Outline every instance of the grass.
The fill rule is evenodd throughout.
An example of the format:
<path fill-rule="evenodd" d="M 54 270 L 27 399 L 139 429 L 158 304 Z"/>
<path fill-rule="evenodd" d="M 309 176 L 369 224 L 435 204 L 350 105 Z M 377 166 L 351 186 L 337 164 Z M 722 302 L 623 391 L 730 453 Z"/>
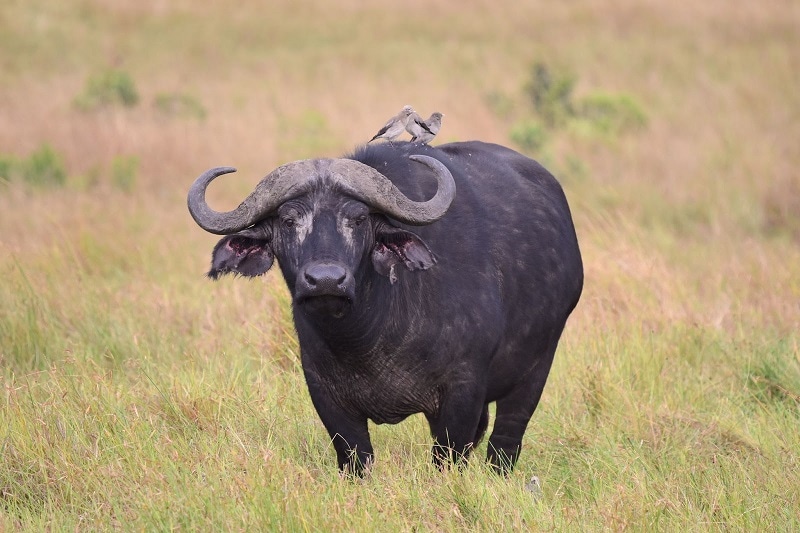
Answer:
<path fill-rule="evenodd" d="M 798 10 L 779 0 L 735 7 L 723 1 L 658 5 L 590 0 L 541 7 L 528 3 L 422 3 L 365 7 L 346 1 L 335 10 L 315 1 L 273 4 L 268 13 L 257 2 L 176 3 L 9 1 L 0 10 L 0 161 L 8 176 L 0 176 L 0 525 L 1 530 L 423 530 L 800 530 L 800 433 L 800 217 L 797 206 L 800 123 Z M 429 465 L 430 437 L 420 416 L 394 426 L 372 426 L 378 461 L 370 478 L 356 482 L 339 479 L 333 450 L 305 391 L 285 290 L 277 271 L 260 281 L 226 280 L 211 284 L 203 276 L 215 238 L 196 228 L 185 209 L 185 192 L 194 177 L 211 166 L 234 165 L 241 171 L 210 190 L 212 206 L 234 207 L 264 173 L 293 158 L 340 155 L 369 138 L 384 120 L 405 103 L 446 113 L 440 142 L 478 138 L 511 146 L 514 135 L 526 141 L 524 148 L 558 174 L 570 199 L 588 274 L 584 296 L 569 322 L 540 407 L 530 423 L 518 469 L 507 479 L 496 478 L 483 465 L 484 444 L 465 472 L 438 472 Z M 573 78 L 574 101 L 633 107 L 647 119 L 632 131 L 593 132 L 583 124 L 543 129 L 525 94 L 536 63 Z M 124 71 L 139 103 L 82 110 L 74 106 L 93 74 Z M 60 170 L 43 188 L 19 178 L 18 168 L 46 146 L 44 170 Z M 540 477 L 543 493 L 538 499 L 523 488 L 533 474 Z"/>

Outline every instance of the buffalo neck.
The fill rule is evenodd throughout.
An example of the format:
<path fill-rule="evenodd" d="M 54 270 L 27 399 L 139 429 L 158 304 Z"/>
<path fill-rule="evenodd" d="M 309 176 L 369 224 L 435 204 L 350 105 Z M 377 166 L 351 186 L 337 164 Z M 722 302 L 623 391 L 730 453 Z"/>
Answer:
<path fill-rule="evenodd" d="M 424 303 L 410 295 L 424 294 L 419 286 L 419 280 L 413 279 L 414 290 L 400 282 L 391 285 L 387 279 L 374 274 L 358 284 L 357 298 L 352 309 L 341 318 L 310 316 L 300 309 L 295 309 L 295 320 L 299 335 L 307 334 L 314 335 L 327 346 L 332 355 L 338 359 L 347 358 L 368 359 L 374 355 L 397 352 L 414 340 L 415 325 L 424 318 Z M 416 274 L 408 273 L 411 277 Z"/>

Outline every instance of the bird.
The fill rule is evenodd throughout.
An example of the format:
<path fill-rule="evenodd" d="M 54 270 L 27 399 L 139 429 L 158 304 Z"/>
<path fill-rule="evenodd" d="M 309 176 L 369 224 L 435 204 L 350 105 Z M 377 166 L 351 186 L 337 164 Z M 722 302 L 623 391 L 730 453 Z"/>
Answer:
<path fill-rule="evenodd" d="M 431 139 L 434 134 L 425 122 L 416 112 L 415 112 L 410 115 L 406 125 L 406 130 L 412 137 L 412 142 L 424 134 L 429 134 Z"/>
<path fill-rule="evenodd" d="M 540 500 L 543 495 L 540 479 L 535 475 L 533 475 L 530 480 L 525 486 L 526 491 L 532 494 L 533 500 Z"/>
<path fill-rule="evenodd" d="M 439 112 L 433 112 L 427 121 L 423 121 L 424 127 L 419 127 L 419 129 L 414 131 L 410 128 L 416 128 L 417 124 L 412 124 L 410 120 L 407 127 L 407 131 L 412 134 L 411 142 L 418 142 L 422 144 L 427 144 L 437 135 L 441 127 L 441 122 L 444 115 Z"/>
<path fill-rule="evenodd" d="M 367 142 L 371 142 L 379 138 L 387 139 L 390 142 L 400 136 L 405 130 L 410 116 L 415 113 L 413 109 L 410 105 L 405 105 L 399 113 L 387 121 L 374 137 Z"/>

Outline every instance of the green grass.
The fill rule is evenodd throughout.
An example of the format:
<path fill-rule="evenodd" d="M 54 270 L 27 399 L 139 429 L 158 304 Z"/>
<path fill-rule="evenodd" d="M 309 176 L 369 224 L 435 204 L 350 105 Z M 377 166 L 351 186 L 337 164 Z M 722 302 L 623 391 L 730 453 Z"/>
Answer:
<path fill-rule="evenodd" d="M 1 427 L 3 467 L 0 474 L 6 525 L 108 528 L 118 526 L 134 529 L 271 527 L 350 530 L 546 528 L 570 529 L 589 525 L 641 529 L 688 527 L 755 530 L 798 526 L 790 504 L 800 496 L 796 428 L 800 420 L 800 365 L 795 338 L 763 343 L 693 327 L 659 332 L 595 330 L 578 343 L 569 337 L 555 366 L 544 404 L 534 418 L 517 471 L 507 480 L 494 477 L 480 461 L 473 461 L 465 473 L 438 473 L 429 463 L 429 439 L 421 416 L 397 426 L 372 427 L 379 460 L 370 478 L 356 483 L 338 478 L 329 441 L 310 404 L 291 348 L 254 346 L 248 325 L 219 334 L 234 345 L 195 351 L 191 339 L 202 345 L 205 334 L 168 328 L 135 341 L 137 350 L 118 360 L 99 351 L 114 343 L 108 324 L 96 324 L 43 371 L 4 373 Z M 147 322 L 142 310 L 122 310 L 121 337 L 130 337 Z M 544 494 L 538 502 L 522 487 L 532 473 L 542 478 Z M 50 331 L 34 331 L 43 345 Z"/>
<path fill-rule="evenodd" d="M 798 13 L 779 1 L 735 7 L 724 1 L 654 5 L 587 0 L 561 5 L 409 2 L 392 6 L 280 2 L 266 10 L 259 2 L 186 3 L 10 1 L 0 7 L 0 492 L 0 530 L 84 530 L 495 531 L 499 530 L 800 531 L 800 306 L 800 189 Z M 211 166 L 234 165 L 241 171 L 209 190 L 211 206 L 232 209 L 267 171 L 295 158 L 335 156 L 368 139 L 383 121 L 405 103 L 447 115 L 437 142 L 474 139 L 520 146 L 558 174 L 570 201 L 586 265 L 586 290 L 565 331 L 541 405 L 530 423 L 518 468 L 508 479 L 497 478 L 483 465 L 484 443 L 464 472 L 439 472 L 430 465 L 430 437 L 421 415 L 394 426 L 371 426 L 378 461 L 368 479 L 340 479 L 332 446 L 312 406 L 303 381 L 285 287 L 276 269 L 263 280 L 226 279 L 213 283 L 203 277 L 216 238 L 198 229 L 185 210 L 185 193 L 193 178 Z M 546 64 L 556 79 L 567 79 L 573 116 L 556 127 L 546 126 L 529 100 L 532 67 Z M 74 105 L 101 71 L 126 74 L 94 85 L 93 94 L 111 94 L 112 105 L 96 105 L 88 114 Z M 128 108 L 114 99 L 134 86 L 139 104 Z M 533 474 L 542 481 L 540 498 L 524 489 Z"/>

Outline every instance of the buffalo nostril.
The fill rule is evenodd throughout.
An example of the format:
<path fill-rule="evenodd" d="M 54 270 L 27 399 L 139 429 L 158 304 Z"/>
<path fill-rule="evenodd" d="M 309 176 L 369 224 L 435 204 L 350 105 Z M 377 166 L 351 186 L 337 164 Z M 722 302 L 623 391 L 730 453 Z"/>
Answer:
<path fill-rule="evenodd" d="M 342 267 L 337 265 L 327 264 L 317 264 L 309 267 L 304 273 L 304 279 L 310 286 L 315 287 L 322 285 L 330 285 L 337 286 L 343 284 L 347 277 L 347 271 Z"/>

